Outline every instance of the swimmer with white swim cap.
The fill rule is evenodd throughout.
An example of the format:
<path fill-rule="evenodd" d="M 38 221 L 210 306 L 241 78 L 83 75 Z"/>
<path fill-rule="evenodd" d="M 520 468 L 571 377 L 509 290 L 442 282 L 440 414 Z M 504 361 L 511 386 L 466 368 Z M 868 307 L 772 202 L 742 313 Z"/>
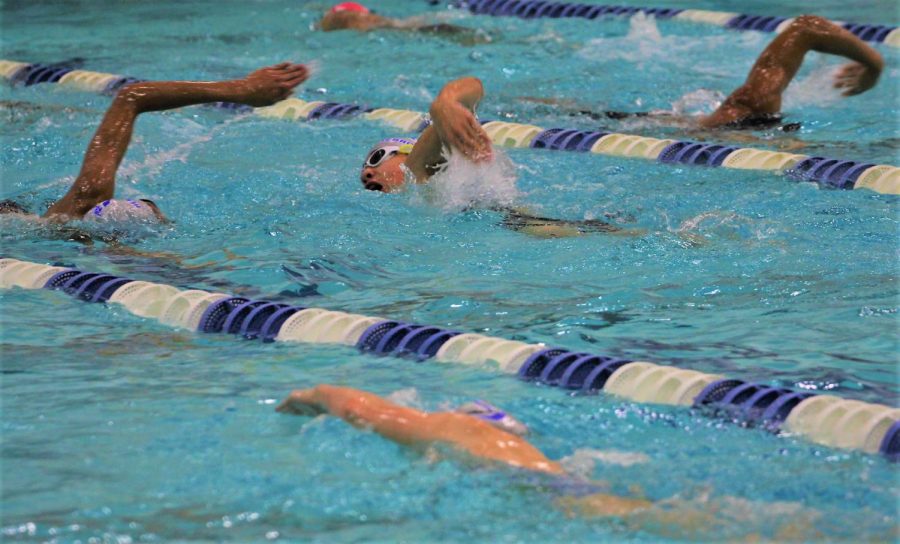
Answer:
<path fill-rule="evenodd" d="M 464 77 L 447 83 L 429 107 L 430 124 L 417 139 L 401 138 L 389 138 L 378 143 L 367 153 L 359 178 L 365 189 L 389 193 L 401 191 L 407 182 L 424 183 L 447 163 L 446 152 L 459 153 L 475 163 L 492 160 L 494 153 L 491 140 L 476 116 L 475 111 L 484 94 L 483 84 L 476 77 Z M 623 229 L 602 220 L 564 220 L 538 216 L 525 209 L 504 207 L 493 209 L 504 214 L 503 226 L 540 238 L 567 237 L 590 233 L 616 233 L 626 235 L 637 235 L 644 231 Z"/>
<path fill-rule="evenodd" d="M 290 96 L 294 88 L 309 77 L 309 69 L 302 64 L 286 62 L 256 70 L 243 79 L 212 82 L 161 81 L 132 83 L 122 88 L 112 102 L 86 151 L 80 173 L 65 196 L 50 206 L 43 217 L 57 224 L 78 219 L 106 223 L 166 221 L 166 217 L 153 201 L 145 199 L 114 199 L 115 175 L 130 143 L 136 118 L 143 112 L 162 111 L 192 105 L 213 102 L 233 102 L 258 107 L 271 105 Z M 23 207 L 11 201 L 0 202 L 0 213 L 29 214 Z"/>
<path fill-rule="evenodd" d="M 475 109 L 485 93 L 481 81 L 474 77 L 464 77 L 447 83 L 432 103 L 429 111 L 431 123 L 417 140 L 393 139 L 381 142 L 369 151 L 364 162 L 360 180 L 367 189 L 388 192 L 398 191 L 405 182 L 407 169 L 416 183 L 424 183 L 446 163 L 444 149 L 459 153 L 474 162 L 489 161 L 493 155 L 491 140 L 475 116 Z"/>

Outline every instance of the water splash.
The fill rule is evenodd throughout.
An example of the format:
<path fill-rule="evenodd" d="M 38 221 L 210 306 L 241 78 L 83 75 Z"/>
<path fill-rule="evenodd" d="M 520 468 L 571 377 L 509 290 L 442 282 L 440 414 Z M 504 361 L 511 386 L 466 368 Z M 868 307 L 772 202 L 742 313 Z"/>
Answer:
<path fill-rule="evenodd" d="M 386 399 L 399 405 L 411 408 L 423 409 L 423 405 L 421 401 L 420 397 L 416 388 L 412 387 L 395 391 L 386 396 Z"/>
<path fill-rule="evenodd" d="M 841 92 L 833 87 L 834 76 L 839 68 L 828 62 L 826 56 L 820 54 L 810 53 L 807 62 L 813 67 L 811 73 L 802 78 L 795 79 L 788 87 L 784 94 L 783 103 L 783 110 L 796 108 L 802 106 L 829 106 L 841 100 Z"/>
<path fill-rule="evenodd" d="M 712 113 L 719 107 L 726 97 L 726 95 L 720 91 L 701 88 L 687 93 L 672 103 L 672 108 L 671 113 L 679 115 L 707 115 Z"/>
<path fill-rule="evenodd" d="M 649 59 L 668 55 L 666 46 L 674 44 L 664 44 L 664 39 L 658 29 L 654 18 L 638 13 L 629 20 L 629 33 L 625 37 L 605 38 L 597 38 L 588 41 L 577 56 L 590 60 L 605 60 L 620 59 L 635 62 L 645 62 Z"/>
<path fill-rule="evenodd" d="M 759 222 L 749 217 L 732 212 L 717 210 L 702 212 L 681 222 L 677 227 L 672 227 L 669 217 L 665 213 L 661 214 L 667 225 L 667 230 L 684 238 L 702 242 L 702 238 L 715 236 L 732 239 L 749 239 L 762 240 L 772 237 L 775 233 L 775 229 Z"/>
<path fill-rule="evenodd" d="M 474 163 L 458 153 L 444 151 L 448 161 L 441 170 L 431 178 L 428 184 L 420 188 L 417 192 L 427 203 L 448 212 L 461 210 L 472 207 L 499 207 L 512 205 L 519 195 L 515 185 L 516 181 L 515 167 L 507 155 L 495 148 L 493 160 L 478 163 Z"/>

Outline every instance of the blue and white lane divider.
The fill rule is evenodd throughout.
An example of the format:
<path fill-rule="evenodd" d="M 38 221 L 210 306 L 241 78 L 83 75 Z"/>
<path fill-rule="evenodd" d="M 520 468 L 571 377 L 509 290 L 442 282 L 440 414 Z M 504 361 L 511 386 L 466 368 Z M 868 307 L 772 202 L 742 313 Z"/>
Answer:
<path fill-rule="evenodd" d="M 750 30 L 780 33 L 793 22 L 793 18 L 690 9 L 664 8 L 649 8 L 607 5 L 584 4 L 565 2 L 554 2 L 539 0 L 458 0 L 452 4 L 460 8 L 467 9 L 474 14 L 497 16 L 510 16 L 528 19 L 541 18 L 577 18 L 594 19 L 615 16 L 631 16 L 637 13 L 642 13 L 654 16 L 658 19 L 670 19 L 703 23 L 736 30 Z M 897 26 L 853 23 L 834 21 L 863 40 L 876 43 L 882 43 L 895 47 L 900 47 L 900 30 Z"/>
<path fill-rule="evenodd" d="M 617 133 L 560 128 L 545 129 L 534 125 L 489 121 L 482 124 L 495 145 L 595 153 L 604 155 L 648 159 L 664 163 L 765 171 L 786 174 L 789 179 L 813 182 L 825 187 L 844 189 L 867 189 L 886 194 L 900 194 L 900 168 L 861 161 L 822 157 L 683 140 L 662 139 Z M 426 125 L 426 116 L 420 112 L 387 108 L 367 108 L 359 105 L 319 101 L 308 102 L 297 98 L 289 98 L 272 106 L 254 109 L 240 104 L 216 103 L 218 107 L 236 111 L 251 111 L 258 116 L 295 120 L 338 119 L 359 116 L 365 119 L 387 123 L 404 131 L 421 131 Z M 57 79 L 57 84 L 95 92 L 108 92 L 136 79 L 116 75 L 74 70 Z M 21 74 L 34 73 L 40 65 L 0 60 L 0 76 L 14 82 L 21 81 Z"/>
<path fill-rule="evenodd" d="M 0 288 L 52 289 L 62 291 L 80 300 L 119 305 L 136 315 L 157 320 L 167 325 L 205 333 L 226 333 L 263 341 L 325 343 L 351 345 L 369 354 L 402 358 L 418 362 L 432 359 L 439 362 L 489 366 L 524 380 L 585 393 L 603 392 L 637 402 L 687 406 L 773 431 L 784 431 L 826 446 L 883 454 L 892 461 L 900 460 L 900 409 L 886 406 L 772 386 L 658 364 L 580 352 L 418 324 L 323 309 L 302 307 L 197 290 L 180 290 L 172 286 L 6 258 L 0 260 Z"/>

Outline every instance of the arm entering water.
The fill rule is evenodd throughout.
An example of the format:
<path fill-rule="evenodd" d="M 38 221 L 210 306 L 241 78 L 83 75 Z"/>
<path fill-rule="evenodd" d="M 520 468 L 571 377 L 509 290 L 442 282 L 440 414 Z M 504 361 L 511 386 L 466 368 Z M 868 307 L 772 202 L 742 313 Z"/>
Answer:
<path fill-rule="evenodd" d="M 190 105 L 220 101 L 237 102 L 257 107 L 270 105 L 288 97 L 294 88 L 308 78 L 308 70 L 304 65 L 286 62 L 254 71 L 244 79 L 216 82 L 191 82 L 169 81 L 136 83 L 125 86 L 116 96 L 87 148 L 80 173 L 66 195 L 49 208 L 44 216 L 62 221 L 80 218 L 98 202 L 113 198 L 116 172 L 128 148 L 137 116 L 145 112 L 166 110 Z"/>

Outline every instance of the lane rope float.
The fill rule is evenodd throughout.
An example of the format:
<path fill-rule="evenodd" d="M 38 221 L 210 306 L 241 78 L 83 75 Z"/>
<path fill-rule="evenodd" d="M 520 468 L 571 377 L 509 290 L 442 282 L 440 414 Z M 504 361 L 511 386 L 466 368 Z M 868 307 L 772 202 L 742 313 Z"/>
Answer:
<path fill-rule="evenodd" d="M 664 365 L 588 353 L 443 328 L 319 308 L 307 308 L 192 289 L 182 290 L 172 286 L 2 257 L 0 261 L 0 288 L 48 289 L 62 291 L 80 300 L 120 305 L 136 316 L 157 320 L 165 325 L 205 333 L 226 333 L 264 342 L 294 342 L 350 345 L 371 355 L 398 357 L 418 362 L 429 360 L 491 367 L 524 380 L 587 394 L 603 392 L 636 402 L 692 407 L 707 415 L 724 416 L 737 423 L 799 435 L 814 443 L 831 447 L 881 454 L 891 461 L 900 460 L 900 408 L 795 390 Z"/>

